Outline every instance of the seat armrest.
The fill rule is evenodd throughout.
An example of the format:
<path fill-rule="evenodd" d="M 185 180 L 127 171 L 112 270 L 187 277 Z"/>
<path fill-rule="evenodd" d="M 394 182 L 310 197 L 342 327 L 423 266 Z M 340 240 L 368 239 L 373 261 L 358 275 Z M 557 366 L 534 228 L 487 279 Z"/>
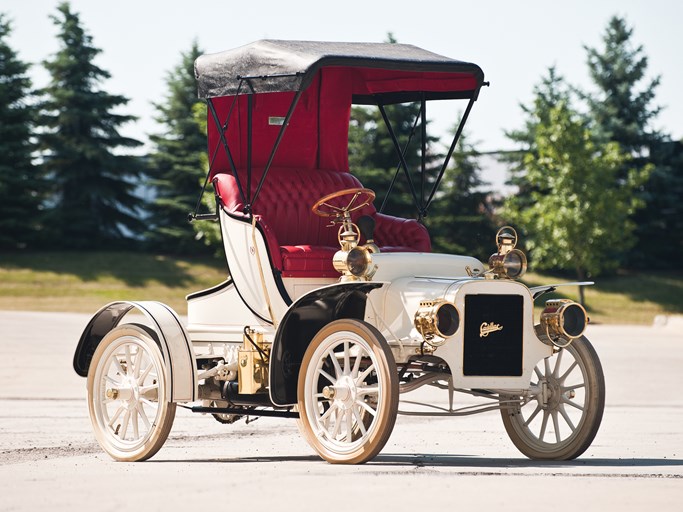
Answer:
<path fill-rule="evenodd" d="M 431 252 L 431 244 L 429 234 L 426 228 L 415 219 L 409 219 L 399 218 L 383 214 L 378 212 L 374 216 L 376 223 L 374 236 L 375 242 L 380 248 L 383 246 L 407 247 L 419 252 Z"/>

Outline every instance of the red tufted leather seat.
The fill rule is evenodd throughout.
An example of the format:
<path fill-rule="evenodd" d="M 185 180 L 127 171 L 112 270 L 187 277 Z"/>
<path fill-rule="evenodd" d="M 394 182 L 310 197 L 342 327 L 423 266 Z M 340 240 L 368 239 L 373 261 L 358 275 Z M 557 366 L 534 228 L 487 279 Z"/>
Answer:
<path fill-rule="evenodd" d="M 332 257 L 339 248 L 336 228 L 328 227 L 329 221 L 312 213 L 311 206 L 323 196 L 339 190 L 363 186 L 351 173 L 316 169 L 270 168 L 262 189 L 254 207 L 254 212 L 264 233 L 273 267 L 281 271 L 284 277 L 338 277 L 339 273 L 332 267 Z M 370 215 L 376 220 L 375 241 L 382 252 L 429 252 L 431 248 L 428 231 L 415 220 L 398 218 L 378 213 L 372 204 L 353 214 L 354 219 L 362 215 Z M 230 214 L 242 216 L 243 206 L 236 183 L 232 175 L 223 173 L 215 176 L 213 180 L 215 191 L 224 209 Z M 261 177 L 262 171 L 253 170 L 251 186 L 252 195 Z M 240 170 L 241 184 L 246 188 L 246 178 Z"/>

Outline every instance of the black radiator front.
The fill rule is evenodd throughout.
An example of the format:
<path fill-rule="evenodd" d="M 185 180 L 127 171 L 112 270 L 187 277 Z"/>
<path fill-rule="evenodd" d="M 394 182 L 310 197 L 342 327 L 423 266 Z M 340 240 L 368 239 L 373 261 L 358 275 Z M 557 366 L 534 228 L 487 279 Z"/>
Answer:
<path fill-rule="evenodd" d="M 482 294 L 465 296 L 465 319 L 463 372 L 464 376 L 522 376 L 524 303 L 522 295 L 495 295 Z"/>

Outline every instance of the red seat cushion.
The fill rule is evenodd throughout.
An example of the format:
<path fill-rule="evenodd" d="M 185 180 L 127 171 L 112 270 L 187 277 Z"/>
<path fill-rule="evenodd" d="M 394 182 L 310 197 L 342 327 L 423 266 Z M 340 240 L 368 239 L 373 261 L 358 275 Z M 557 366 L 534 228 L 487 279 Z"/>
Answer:
<path fill-rule="evenodd" d="M 282 272 L 283 277 L 324 277 L 337 278 L 340 274 L 334 268 L 332 262 L 333 256 L 339 249 L 338 247 L 301 245 L 295 246 L 280 246 L 280 253 L 283 267 Z"/>

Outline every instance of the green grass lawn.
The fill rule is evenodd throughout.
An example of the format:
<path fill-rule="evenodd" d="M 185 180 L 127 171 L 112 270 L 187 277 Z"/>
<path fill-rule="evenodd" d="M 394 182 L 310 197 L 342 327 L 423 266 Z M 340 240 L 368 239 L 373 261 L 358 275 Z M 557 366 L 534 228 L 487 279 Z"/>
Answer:
<path fill-rule="evenodd" d="M 106 303 L 116 300 L 157 300 L 165 303 L 181 314 L 186 314 L 185 294 L 207 288 L 224 281 L 227 276 L 227 266 L 218 260 L 209 258 L 180 258 L 128 252 L 115 253 L 107 252 L 42 252 L 23 254 L 0 254 L 0 309 L 11 310 L 94 312 Z"/>
<path fill-rule="evenodd" d="M 651 273 L 623 273 L 613 276 L 600 276 L 594 279 L 596 285 L 585 288 L 586 308 L 592 323 L 615 324 L 651 324 L 656 315 L 683 315 L 683 273 L 649 272 Z M 564 278 L 545 274 L 531 273 L 524 276 L 524 282 L 530 286 L 576 281 L 576 279 Z M 538 312 L 547 299 L 560 297 L 578 300 L 578 287 L 571 286 L 558 288 L 557 292 L 545 295 L 536 301 Z"/>
<path fill-rule="evenodd" d="M 45 311 L 94 312 L 106 303 L 116 300 L 156 300 L 166 303 L 182 315 L 186 313 L 185 294 L 210 287 L 225 280 L 228 270 L 222 261 L 209 258 L 180 258 L 128 252 L 111 253 L 42 252 L 0 254 L 0 309 Z M 596 285 L 586 289 L 587 309 L 593 323 L 651 324 L 656 315 L 683 314 L 683 273 L 632 273 L 595 279 Z M 529 286 L 574 281 L 567 278 L 531 273 L 523 279 Z M 579 298 L 577 287 L 558 288 L 558 293 L 546 295 L 537 301 L 538 311 L 547 299 L 553 297 Z"/>

